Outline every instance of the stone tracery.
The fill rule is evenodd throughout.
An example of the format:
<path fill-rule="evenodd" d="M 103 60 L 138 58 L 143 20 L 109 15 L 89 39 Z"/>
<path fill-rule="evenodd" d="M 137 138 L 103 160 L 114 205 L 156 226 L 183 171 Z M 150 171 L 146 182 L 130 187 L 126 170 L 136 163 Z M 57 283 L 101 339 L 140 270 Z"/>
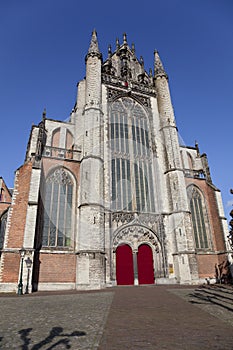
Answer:
<path fill-rule="evenodd" d="M 120 230 L 115 236 L 113 240 L 113 250 L 115 251 L 118 245 L 122 244 L 126 242 L 129 242 L 134 250 L 137 250 L 140 244 L 145 243 L 151 244 L 157 253 L 161 250 L 160 245 L 160 243 L 156 235 L 151 231 L 147 228 L 139 225 L 130 225 Z"/>

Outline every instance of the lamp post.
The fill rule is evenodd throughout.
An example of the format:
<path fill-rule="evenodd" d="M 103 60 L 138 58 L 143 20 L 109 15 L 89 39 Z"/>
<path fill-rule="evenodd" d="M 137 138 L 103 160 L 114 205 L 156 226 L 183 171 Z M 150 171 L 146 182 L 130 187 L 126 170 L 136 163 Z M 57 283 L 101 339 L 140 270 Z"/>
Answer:
<path fill-rule="evenodd" d="M 26 252 L 24 248 L 21 248 L 19 251 L 21 259 L 20 275 L 20 277 L 18 287 L 18 295 L 22 295 L 23 293 L 23 267 L 24 257 Z"/>
<path fill-rule="evenodd" d="M 227 236 L 230 247 L 232 251 L 232 254 L 233 252 L 233 208 L 230 213 L 231 218 L 232 218 L 229 223 L 230 224 L 230 228 L 229 235 Z M 233 194 L 233 190 L 231 188 L 230 193 Z M 232 255 L 233 258 L 233 254 Z"/>
<path fill-rule="evenodd" d="M 32 261 L 29 256 L 25 261 L 27 268 L 27 282 L 26 287 L 25 294 L 28 294 L 29 292 L 29 283 L 30 271 L 32 263 Z"/>

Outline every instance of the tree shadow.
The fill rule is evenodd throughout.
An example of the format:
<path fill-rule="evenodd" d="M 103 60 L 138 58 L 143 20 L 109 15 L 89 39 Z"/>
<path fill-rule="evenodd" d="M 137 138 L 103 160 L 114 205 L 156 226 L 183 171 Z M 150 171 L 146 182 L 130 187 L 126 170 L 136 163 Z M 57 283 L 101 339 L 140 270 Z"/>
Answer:
<path fill-rule="evenodd" d="M 233 312 L 233 309 L 231 305 L 231 303 L 229 307 L 229 302 L 233 300 L 232 299 L 224 296 L 220 296 L 215 293 L 213 293 L 209 291 L 201 290 L 203 291 L 195 291 L 194 293 L 190 293 L 189 296 L 189 297 L 193 299 L 189 301 L 190 303 L 195 304 L 210 304 L 219 306 L 231 312 Z"/>
<path fill-rule="evenodd" d="M 37 350 L 41 349 L 46 345 L 50 344 L 48 348 L 45 349 L 47 350 L 51 350 L 62 344 L 66 346 L 66 349 L 70 349 L 71 347 L 69 338 L 74 337 L 86 336 L 86 332 L 80 331 L 74 331 L 71 333 L 63 333 L 63 328 L 61 327 L 53 327 L 50 332 L 48 336 L 44 339 L 31 347 L 31 349 L 29 349 L 30 341 L 31 343 L 31 338 L 29 337 L 30 333 L 32 330 L 32 328 L 23 329 L 18 332 L 23 343 L 20 349 L 23 350 Z M 55 344 L 54 342 L 53 342 L 57 336 L 61 339 L 56 340 Z"/>

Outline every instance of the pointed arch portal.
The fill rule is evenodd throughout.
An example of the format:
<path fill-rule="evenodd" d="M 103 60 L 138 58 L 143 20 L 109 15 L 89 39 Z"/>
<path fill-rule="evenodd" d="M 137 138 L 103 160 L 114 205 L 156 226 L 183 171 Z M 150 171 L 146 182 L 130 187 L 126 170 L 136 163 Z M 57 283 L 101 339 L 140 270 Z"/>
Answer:
<path fill-rule="evenodd" d="M 116 279 L 117 285 L 155 284 L 155 278 L 164 277 L 163 256 L 161 244 L 156 234 L 143 225 L 139 225 L 135 219 L 134 224 L 128 225 L 116 233 L 113 240 L 113 250 L 115 258 L 114 257 L 112 268 L 117 273 L 113 275 Z"/>
<path fill-rule="evenodd" d="M 126 244 L 124 244 L 117 247 L 116 254 L 116 275 L 117 285 L 134 285 L 135 275 L 136 270 L 138 274 L 138 284 L 154 284 L 154 278 L 153 257 L 152 250 L 150 246 L 145 244 L 140 245 L 138 251 L 137 255 L 137 259 L 134 259 L 131 247 Z"/>

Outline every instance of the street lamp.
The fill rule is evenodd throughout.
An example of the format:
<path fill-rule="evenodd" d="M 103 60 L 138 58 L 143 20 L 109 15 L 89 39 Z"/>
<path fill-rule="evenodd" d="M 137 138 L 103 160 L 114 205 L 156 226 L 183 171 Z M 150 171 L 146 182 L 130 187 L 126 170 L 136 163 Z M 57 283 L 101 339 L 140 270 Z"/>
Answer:
<path fill-rule="evenodd" d="M 26 287 L 25 294 L 28 294 L 29 292 L 29 283 L 30 271 L 32 263 L 32 261 L 29 256 L 25 261 L 27 268 L 27 282 Z"/>
<path fill-rule="evenodd" d="M 21 259 L 20 275 L 20 277 L 18 287 L 18 295 L 22 295 L 23 293 L 23 267 L 24 257 L 26 252 L 24 248 L 21 248 L 19 251 Z"/>
<path fill-rule="evenodd" d="M 231 218 L 232 218 L 229 223 L 230 227 L 229 235 L 227 236 L 230 247 L 233 253 L 233 210 L 233 208 L 230 213 Z M 233 190 L 231 188 L 230 193 L 233 194 Z M 233 255 L 232 253 L 232 258 L 233 256 Z"/>

